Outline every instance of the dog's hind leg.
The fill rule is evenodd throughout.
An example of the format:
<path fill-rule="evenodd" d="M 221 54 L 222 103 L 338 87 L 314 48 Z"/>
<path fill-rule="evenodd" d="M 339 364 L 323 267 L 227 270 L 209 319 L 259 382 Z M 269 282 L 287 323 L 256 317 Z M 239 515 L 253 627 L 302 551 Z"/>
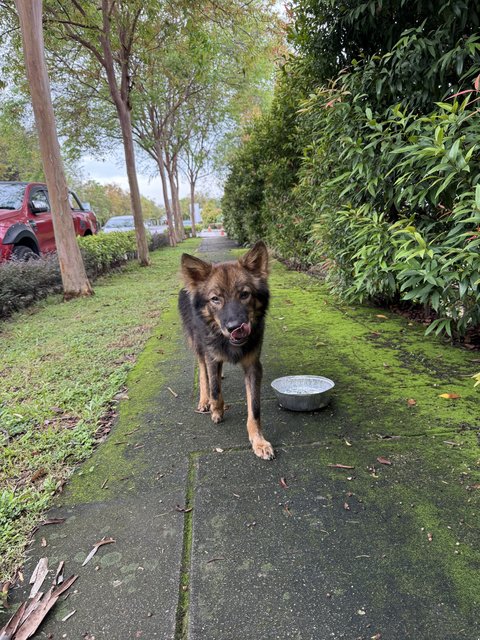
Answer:
<path fill-rule="evenodd" d="M 249 439 L 254 453 L 259 457 L 266 460 L 271 460 L 275 457 L 272 445 L 264 438 L 261 427 L 260 412 L 260 399 L 262 372 L 262 366 L 257 356 L 256 359 L 242 362 L 245 374 L 245 381 L 248 412 L 247 427 Z"/>
<path fill-rule="evenodd" d="M 209 384 L 207 369 L 205 359 L 204 357 L 199 355 L 198 357 L 199 377 L 199 387 L 200 393 L 199 402 L 197 408 L 197 412 L 208 413 L 210 410 L 210 403 L 209 399 L 210 395 Z"/>
<path fill-rule="evenodd" d="M 222 393 L 221 382 L 222 363 L 207 359 L 206 364 L 208 376 L 210 395 L 209 401 L 212 421 L 218 423 L 223 420 L 224 410 L 224 402 Z"/>

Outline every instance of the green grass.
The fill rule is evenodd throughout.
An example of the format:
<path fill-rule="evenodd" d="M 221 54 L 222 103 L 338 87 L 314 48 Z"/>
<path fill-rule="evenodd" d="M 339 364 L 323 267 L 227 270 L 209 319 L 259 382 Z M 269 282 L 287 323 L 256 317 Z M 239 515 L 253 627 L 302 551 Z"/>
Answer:
<path fill-rule="evenodd" d="M 181 251 L 193 251 L 199 241 L 190 239 L 177 249 L 163 249 L 152 254 L 152 266 L 144 269 L 132 263 L 121 272 L 99 279 L 95 285 L 95 297 L 62 303 L 59 296 L 53 297 L 0 325 L 2 344 L 2 359 L 0 370 L 0 581 L 10 578 L 22 560 L 23 550 L 33 527 L 77 464 L 88 457 L 101 433 L 102 419 L 111 409 L 114 397 L 124 386 L 127 375 L 158 321 L 163 309 L 169 305 L 179 289 L 178 271 Z"/>

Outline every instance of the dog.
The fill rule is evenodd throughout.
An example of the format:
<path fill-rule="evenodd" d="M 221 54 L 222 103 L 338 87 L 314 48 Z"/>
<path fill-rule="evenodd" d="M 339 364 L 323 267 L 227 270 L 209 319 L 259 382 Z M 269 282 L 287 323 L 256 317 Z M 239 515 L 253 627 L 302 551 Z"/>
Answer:
<path fill-rule="evenodd" d="M 244 372 L 248 413 L 247 426 L 248 436 L 254 453 L 263 460 L 270 460 L 274 458 L 273 446 L 262 435 L 260 416 L 260 393 L 262 374 L 260 358 L 264 332 L 265 316 L 269 305 L 268 270 L 268 251 L 264 242 L 259 241 L 238 261 L 211 263 L 185 253 L 181 258 L 181 268 L 185 286 L 179 293 L 179 310 L 188 341 L 198 360 L 200 396 L 197 411 L 204 413 L 210 412 L 212 421 L 217 424 L 223 420 L 225 408 L 221 385 L 223 362 L 242 365 Z"/>

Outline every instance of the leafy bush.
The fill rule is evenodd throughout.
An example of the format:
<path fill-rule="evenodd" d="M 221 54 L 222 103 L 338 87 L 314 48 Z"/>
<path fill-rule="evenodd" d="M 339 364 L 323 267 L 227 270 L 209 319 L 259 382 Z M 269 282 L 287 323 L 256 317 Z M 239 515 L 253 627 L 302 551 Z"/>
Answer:
<path fill-rule="evenodd" d="M 306 265 L 321 263 L 328 265 L 327 283 L 345 298 L 389 303 L 402 301 L 423 306 L 435 317 L 428 330 L 458 336 L 480 324 L 480 120 L 477 113 L 480 96 L 480 10 L 474 0 L 448 0 L 440 5 L 420 0 L 396 0 L 332 3 L 327 0 L 298 0 L 293 6 L 293 27 L 289 34 L 300 55 L 288 61 L 279 73 L 272 107 L 244 132 L 244 140 L 231 164 L 223 204 L 226 229 L 243 243 L 262 237 L 281 255 Z"/>
<path fill-rule="evenodd" d="M 135 256 L 136 249 L 135 236 L 134 230 L 127 232 L 115 232 L 107 234 L 101 233 L 97 235 L 93 235 L 82 237 L 78 239 L 84 262 L 89 277 L 94 277 L 104 272 L 113 267 L 119 266 Z"/>

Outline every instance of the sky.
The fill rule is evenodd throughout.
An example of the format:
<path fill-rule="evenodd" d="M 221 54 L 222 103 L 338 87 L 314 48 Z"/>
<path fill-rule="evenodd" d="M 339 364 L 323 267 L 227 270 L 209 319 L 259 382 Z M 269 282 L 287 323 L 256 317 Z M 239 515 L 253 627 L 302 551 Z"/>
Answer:
<path fill-rule="evenodd" d="M 109 159 L 99 160 L 87 155 L 82 158 L 80 165 L 83 180 L 92 179 L 102 184 L 113 183 L 123 188 L 124 190 L 129 191 L 128 179 L 122 154 L 122 149 L 118 149 L 117 153 Z M 153 178 L 142 172 L 141 167 L 137 172 L 139 182 L 140 194 L 153 200 L 158 204 L 163 204 L 163 198 L 161 181 L 159 176 Z M 183 197 L 188 194 L 188 187 L 181 185 L 181 192 L 180 196 Z"/>
<path fill-rule="evenodd" d="M 128 180 L 125 167 L 122 147 L 118 149 L 109 159 L 99 160 L 86 154 L 79 163 L 82 180 L 92 179 L 102 184 L 113 183 L 129 191 Z M 137 170 L 140 191 L 141 195 L 152 199 L 158 204 L 163 205 L 163 197 L 161 181 L 158 175 L 152 177 L 148 169 L 139 162 Z M 197 190 L 214 197 L 219 197 L 223 192 L 216 180 L 211 178 L 198 181 Z M 180 198 L 190 196 L 189 186 L 185 179 L 181 177 L 180 189 Z"/>

